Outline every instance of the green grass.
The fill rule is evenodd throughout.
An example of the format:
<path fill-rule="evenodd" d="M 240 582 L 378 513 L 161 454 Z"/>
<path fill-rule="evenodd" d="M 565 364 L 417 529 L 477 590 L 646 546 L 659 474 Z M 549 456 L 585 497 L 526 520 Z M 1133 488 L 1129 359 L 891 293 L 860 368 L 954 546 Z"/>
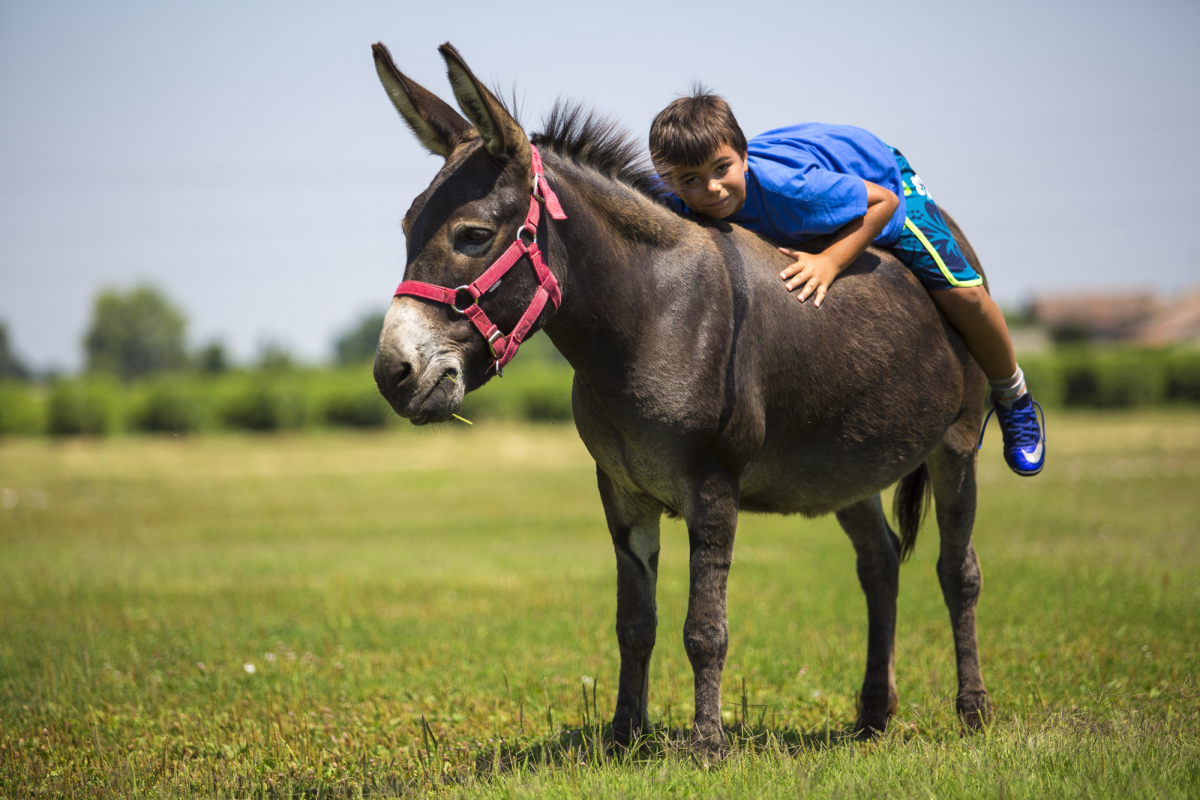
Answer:
<path fill-rule="evenodd" d="M 512 427 L 489 423 L 440 431 L 0 441 L 0 796 L 118 796 L 646 796 L 1197 796 L 1200 792 L 1200 707 L 1197 677 L 1200 619 L 1200 413 L 1166 411 L 1134 414 L 1053 414 L 1048 472 L 1030 481 L 1007 473 L 992 435 L 981 458 L 980 510 L 975 540 L 986 580 L 977 618 L 983 668 L 998 714 L 986 733 L 963 736 L 953 711 L 954 668 L 948 619 L 934 573 L 936 530 L 929 526 L 902 572 L 897 654 L 900 713 L 884 738 L 862 745 L 847 738 L 864 659 L 866 620 L 851 547 L 833 521 L 744 515 L 729 587 L 730 647 L 723 688 L 732 755 L 722 763 L 695 761 L 679 743 L 691 718 L 691 673 L 681 640 L 687 589 L 687 536 L 681 523 L 664 521 L 659 597 L 660 627 L 650 686 L 654 741 L 634 755 L 611 756 L 598 746 L 614 702 L 616 675 L 614 560 L 594 482 L 594 467 L 570 425 Z"/>

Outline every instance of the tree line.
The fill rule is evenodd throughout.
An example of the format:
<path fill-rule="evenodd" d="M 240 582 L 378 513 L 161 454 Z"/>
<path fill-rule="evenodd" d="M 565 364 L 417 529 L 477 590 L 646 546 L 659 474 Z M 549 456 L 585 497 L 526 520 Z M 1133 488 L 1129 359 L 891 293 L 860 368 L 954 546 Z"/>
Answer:
<path fill-rule="evenodd" d="M 82 341 L 86 374 L 109 375 L 127 382 L 157 374 L 190 371 L 205 374 L 221 374 L 232 367 L 226 347 L 219 341 L 210 342 L 193 351 L 187 349 L 187 319 L 183 312 L 160 291 L 151 285 L 141 285 L 125 291 L 114 289 L 104 290 L 94 299 L 90 321 Z M 334 363 L 343 366 L 364 363 L 372 359 L 383 320 L 383 313 L 370 313 L 339 335 L 334 343 Z M 5 325 L 0 320 L 0 379 L 29 380 L 36 373 L 16 355 Z M 288 368 L 294 364 L 291 356 L 278 345 L 268 344 L 261 350 L 257 366 L 266 369 Z"/>

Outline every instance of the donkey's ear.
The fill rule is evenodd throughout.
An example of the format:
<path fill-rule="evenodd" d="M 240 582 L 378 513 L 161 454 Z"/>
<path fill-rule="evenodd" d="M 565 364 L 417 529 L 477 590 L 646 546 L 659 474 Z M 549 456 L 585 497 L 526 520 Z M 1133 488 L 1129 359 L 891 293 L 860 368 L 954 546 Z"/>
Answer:
<path fill-rule="evenodd" d="M 525 133 L 505 108 L 473 74 L 455 48 L 448 42 L 438 47 L 447 64 L 449 78 L 459 106 L 481 136 L 490 155 L 502 164 L 514 159 L 529 163 L 532 157 L 529 141 Z"/>
<path fill-rule="evenodd" d="M 372 48 L 376 69 L 384 87 L 397 110 L 424 147 L 433 153 L 447 158 L 455 146 L 475 135 L 471 125 L 451 107 L 435 95 L 409 79 L 396 68 L 388 50 L 382 43 L 375 43 Z"/>

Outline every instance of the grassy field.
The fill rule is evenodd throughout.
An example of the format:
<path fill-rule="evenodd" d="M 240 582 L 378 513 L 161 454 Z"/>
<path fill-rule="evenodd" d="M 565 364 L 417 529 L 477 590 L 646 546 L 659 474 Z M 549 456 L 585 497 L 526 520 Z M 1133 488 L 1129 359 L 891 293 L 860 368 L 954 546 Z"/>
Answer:
<path fill-rule="evenodd" d="M 886 736 L 865 745 L 847 739 L 864 660 L 866 618 L 851 547 L 832 520 L 743 516 L 729 589 L 730 647 L 724 689 L 732 756 L 716 765 L 696 761 L 678 744 L 690 721 L 692 677 L 680 636 L 686 604 L 687 535 L 681 523 L 664 521 L 659 597 L 660 628 L 650 687 L 655 740 L 636 755 L 608 755 L 600 745 L 616 692 L 614 561 L 594 483 L 594 468 L 570 425 L 234 437 L 0 440 L 0 796 L 450 796 L 759 797 L 1200 796 L 1200 413 L 1099 414 L 1059 413 L 1050 418 L 1049 468 L 1034 481 L 1009 475 L 992 434 L 982 457 L 977 548 L 986 578 L 978 619 L 983 668 L 998 714 L 985 733 L 963 736 L 953 712 L 954 674 L 949 624 L 934 571 L 937 531 L 929 526 L 902 575 L 897 657 L 901 710 Z"/>

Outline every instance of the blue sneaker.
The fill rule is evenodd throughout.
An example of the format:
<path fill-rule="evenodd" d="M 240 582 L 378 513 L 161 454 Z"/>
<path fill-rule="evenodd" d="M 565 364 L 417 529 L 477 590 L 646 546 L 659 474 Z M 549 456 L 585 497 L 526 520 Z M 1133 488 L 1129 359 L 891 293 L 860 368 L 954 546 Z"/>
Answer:
<path fill-rule="evenodd" d="M 1045 456 L 1044 417 L 1041 407 L 1028 392 L 1013 403 L 1012 408 L 1007 410 L 998 404 L 994 404 L 983 424 L 979 445 L 981 450 L 988 420 L 995 414 L 1001 427 L 1004 446 L 1004 457 L 1011 470 L 1020 476 L 1032 476 L 1040 473 L 1044 465 Z M 1034 411 L 1035 406 L 1042 415 L 1041 426 Z"/>

